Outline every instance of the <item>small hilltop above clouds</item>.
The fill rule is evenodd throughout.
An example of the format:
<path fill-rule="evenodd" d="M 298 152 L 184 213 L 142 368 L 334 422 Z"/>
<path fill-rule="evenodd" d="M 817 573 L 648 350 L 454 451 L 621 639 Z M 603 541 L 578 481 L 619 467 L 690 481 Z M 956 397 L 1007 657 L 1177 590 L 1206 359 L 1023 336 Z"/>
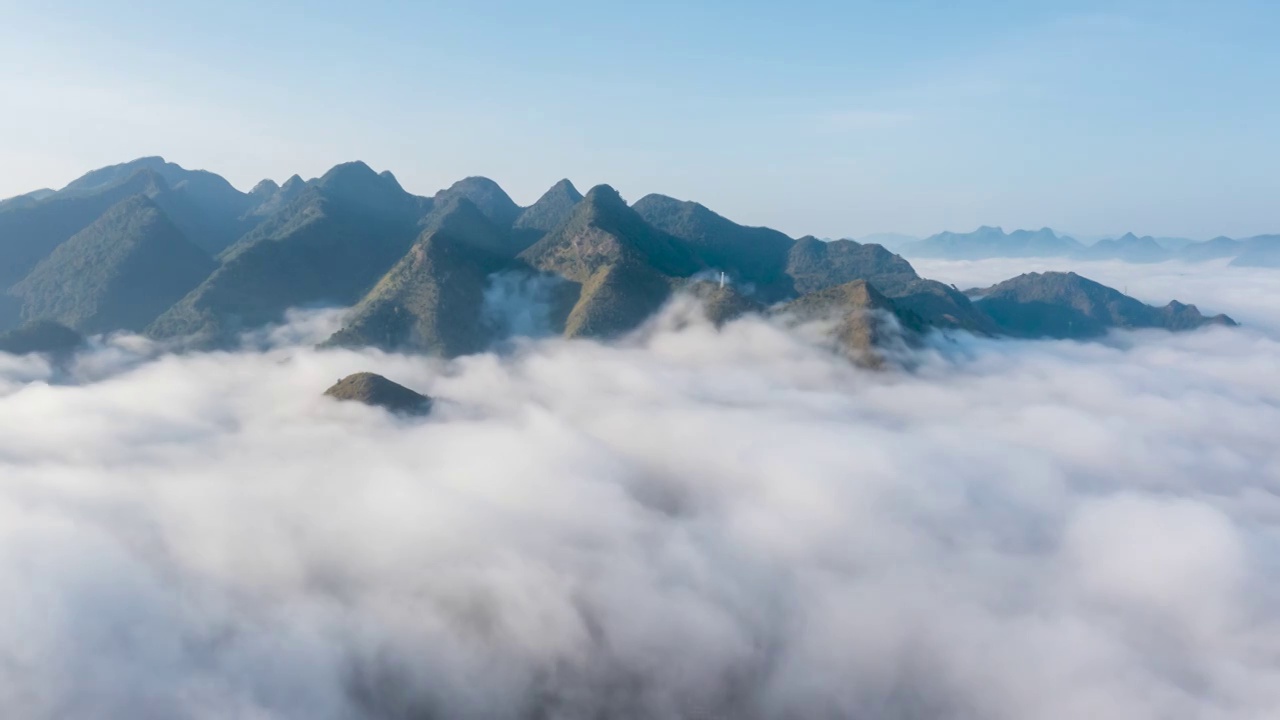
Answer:
<path fill-rule="evenodd" d="M 565 337 L 613 338 L 639 328 L 676 293 L 693 292 L 719 323 L 746 312 L 777 313 L 781 308 L 832 313 L 849 346 L 875 345 L 885 334 L 880 321 L 852 319 L 857 313 L 894 316 L 897 327 L 916 334 L 966 332 L 987 336 L 1063 335 L 1060 319 L 1083 312 L 1078 324 L 1068 319 L 1066 336 L 1093 335 L 1114 327 L 1159 327 L 1179 331 L 1230 319 L 1201 317 L 1190 305 L 1155 309 L 1095 283 L 1069 294 L 1056 274 L 1023 276 L 983 292 L 976 301 L 953 286 L 921 277 L 903 255 L 962 257 L 1071 255 L 1153 261 L 1175 252 L 1190 257 L 1233 256 L 1241 265 L 1280 262 L 1267 240 L 1219 240 L 1169 249 L 1155 240 L 1129 235 L 1089 247 L 1049 230 L 1005 232 L 988 226 L 968 234 L 945 233 L 918 241 L 900 241 L 901 255 L 878 244 L 791 237 L 774 229 L 741 225 L 696 202 L 651 193 L 630 205 L 614 188 L 602 184 L 582 193 L 567 179 L 556 182 L 533 206 L 520 207 L 494 180 L 470 176 L 427 198 L 407 192 L 389 171 L 378 172 L 361 162 L 342 163 L 315 180 L 263 181 L 244 194 L 210 171 L 191 171 L 155 156 L 92 171 L 58 191 L 40 190 L 0 203 L 0 330 L 50 320 L 79 333 L 144 332 L 154 338 L 202 347 L 226 345 L 245 331 L 279 321 L 290 308 L 328 306 L 354 308 L 326 345 L 457 356 L 482 351 L 518 330 L 493 319 L 494 277 L 538 289 L 536 326 Z M 1118 313 L 1081 311 L 1078 298 L 1105 292 Z"/>

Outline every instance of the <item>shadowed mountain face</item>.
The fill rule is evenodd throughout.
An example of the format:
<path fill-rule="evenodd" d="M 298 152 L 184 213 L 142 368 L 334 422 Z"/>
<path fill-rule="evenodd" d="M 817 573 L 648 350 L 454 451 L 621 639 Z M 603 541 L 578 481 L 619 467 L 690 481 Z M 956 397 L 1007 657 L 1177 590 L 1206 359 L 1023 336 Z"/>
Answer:
<path fill-rule="evenodd" d="M 338 166 L 222 254 L 223 264 L 204 282 L 151 325 L 147 332 L 158 338 L 196 336 L 209 340 L 225 339 L 228 334 L 278 320 L 289 307 L 326 304 L 345 305 L 353 303 L 408 250 L 416 235 L 421 203 L 390 180 L 358 162 Z"/>
<path fill-rule="evenodd" d="M 783 233 L 767 228 L 748 227 L 736 224 L 697 203 L 680 201 L 663 195 L 651 194 L 635 203 L 634 210 L 649 224 L 685 242 L 708 267 L 729 273 L 736 282 L 754 284 L 763 297 L 780 298 L 790 295 L 793 289 L 787 276 L 788 260 L 794 241 Z"/>
<path fill-rule="evenodd" d="M 802 294 L 858 280 L 869 280 L 883 292 L 891 293 L 897 288 L 919 277 L 906 260 L 877 245 L 864 245 L 848 240 L 825 242 L 808 235 L 795 242 L 788 255 L 786 263 L 786 274 L 791 278 L 795 291 Z"/>
<path fill-rule="evenodd" d="M 1152 307 L 1110 288 L 1072 273 L 1027 273 L 980 291 L 976 305 L 991 317 L 1003 333 L 1023 337 L 1087 338 L 1104 334 L 1108 329 L 1161 328 L 1172 330 L 1187 330 L 1210 324 L 1235 325 L 1234 321 L 1224 315 L 1204 317 L 1195 306 L 1174 301 L 1162 308 Z"/>
<path fill-rule="evenodd" d="M 340 401 L 357 402 L 384 409 L 397 414 L 414 415 L 424 415 L 430 412 L 432 399 L 374 373 L 363 372 L 351 375 L 341 379 L 327 390 L 323 395 Z"/>
<path fill-rule="evenodd" d="M 163 179 L 164 191 L 155 193 L 153 198 L 189 240 L 212 255 L 220 252 L 254 226 L 256 220 L 243 218 L 254 203 L 254 198 L 237 190 L 221 176 L 203 170 L 189 170 L 158 157 L 149 157 L 93 171 L 74 181 L 56 195 L 62 197 L 90 196 L 126 180 L 141 171 L 151 172 Z"/>
<path fill-rule="evenodd" d="M 94 222 L 110 208 L 129 197 L 140 194 L 154 196 L 168 189 L 164 179 L 152 171 L 143 169 L 114 184 L 100 187 L 94 193 L 65 195 L 55 194 L 28 206 L 18 206 L 0 212 L 0 288 L 7 288 L 22 278 L 59 245 Z"/>
<path fill-rule="evenodd" d="M 153 202 L 140 194 L 115 205 L 94 223 L 59 246 L 9 293 L 21 299 L 23 320 L 52 319 L 79 331 L 92 333 L 120 330 L 140 331 L 212 273 L 217 264 L 208 254 L 190 242 Z"/>
<path fill-rule="evenodd" d="M 57 355 L 65 355 L 73 352 L 84 343 L 84 339 L 79 333 L 56 322 L 48 320 L 42 320 L 28 323 L 19 328 L 0 334 L 0 353 L 19 355 L 38 353 Z"/>
<path fill-rule="evenodd" d="M 513 232 L 522 251 L 561 225 L 568 221 L 577 205 L 584 197 L 568 179 L 560 181 L 546 192 L 536 203 L 523 211 L 514 222 Z"/>

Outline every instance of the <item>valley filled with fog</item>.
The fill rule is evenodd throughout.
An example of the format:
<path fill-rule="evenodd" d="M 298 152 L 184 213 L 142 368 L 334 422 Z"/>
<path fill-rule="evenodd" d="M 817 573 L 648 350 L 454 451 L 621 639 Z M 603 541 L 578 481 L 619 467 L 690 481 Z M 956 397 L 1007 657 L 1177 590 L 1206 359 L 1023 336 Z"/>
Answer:
<path fill-rule="evenodd" d="M 449 360 L 314 346 L 342 325 L 340 311 L 292 312 L 290 323 L 246 337 L 240 350 L 172 355 L 140 336 L 100 337 L 66 364 L 0 354 L 0 580 L 11 591 L 0 595 L 0 704 L 16 717 L 333 718 L 833 717 L 998 719 L 1271 718 L 1280 702 L 1280 362 L 1280 288 L 1274 271 L 1208 265 L 1096 263 L 1042 260 L 915 261 L 921 274 L 969 290 L 1030 270 L 1073 270 L 1154 304 L 1180 298 L 1243 323 L 1174 334 L 1162 330 L 1116 331 L 1095 342 L 931 337 L 903 369 L 864 371 L 812 338 L 753 315 L 716 327 L 681 298 L 621 341 L 522 339 L 493 352 Z M 411 419 L 320 396 L 336 378 L 367 369 L 435 398 L 431 416 Z M 517 300 L 489 294 L 486 311 L 511 314 L 509 326 L 537 327 Z"/>

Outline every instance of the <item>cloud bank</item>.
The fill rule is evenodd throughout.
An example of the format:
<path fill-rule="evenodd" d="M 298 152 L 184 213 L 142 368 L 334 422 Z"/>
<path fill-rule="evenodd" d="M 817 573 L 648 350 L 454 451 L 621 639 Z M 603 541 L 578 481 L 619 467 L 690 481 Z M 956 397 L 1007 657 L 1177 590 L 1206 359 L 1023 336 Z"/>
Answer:
<path fill-rule="evenodd" d="M 233 353 L 165 355 L 135 337 L 102 341 L 67 369 L 0 355 L 0 645 L 0 712 L 22 718 L 745 718 L 998 719 L 1270 718 L 1280 702 L 1280 452 L 1280 340 L 1265 327 L 1117 334 L 1100 343 L 942 340 L 920 353 L 913 373 L 867 373 L 777 326 L 750 318 L 716 329 L 669 315 L 623 344 L 529 340 L 507 352 L 447 361 L 309 348 L 337 319 L 307 312 Z M 438 398 L 434 415 L 414 421 L 319 397 L 337 377 L 369 369 Z"/>

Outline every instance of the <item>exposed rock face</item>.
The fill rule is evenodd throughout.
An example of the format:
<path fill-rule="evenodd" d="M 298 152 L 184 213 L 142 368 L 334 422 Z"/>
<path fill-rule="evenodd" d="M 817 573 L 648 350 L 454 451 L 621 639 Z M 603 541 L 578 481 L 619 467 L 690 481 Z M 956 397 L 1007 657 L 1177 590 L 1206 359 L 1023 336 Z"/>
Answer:
<path fill-rule="evenodd" d="M 424 415 L 430 412 L 433 402 L 430 398 L 374 373 L 360 372 L 343 378 L 327 390 L 323 395 L 342 401 L 352 401 L 382 408 L 394 413 L 410 415 Z"/>
<path fill-rule="evenodd" d="M 831 334 L 838 347 L 858 363 L 870 367 L 882 367 L 885 363 L 884 348 L 896 340 L 912 344 L 926 327 L 925 321 L 912 311 L 902 309 L 865 280 L 857 280 L 849 283 L 812 292 L 782 306 L 776 311 L 780 316 L 798 322 L 814 322 L 827 321 L 833 323 Z"/>

